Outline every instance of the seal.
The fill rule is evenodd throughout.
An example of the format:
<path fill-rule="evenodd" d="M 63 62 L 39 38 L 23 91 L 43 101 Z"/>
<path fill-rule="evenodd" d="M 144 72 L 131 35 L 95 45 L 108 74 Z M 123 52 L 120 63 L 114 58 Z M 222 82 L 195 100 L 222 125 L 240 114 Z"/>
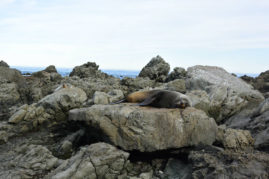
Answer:
<path fill-rule="evenodd" d="M 118 102 L 116 103 L 125 102 L 138 103 L 139 106 L 151 106 L 161 108 L 184 108 L 192 106 L 191 102 L 188 96 L 185 95 L 181 93 L 175 91 L 161 90 L 151 90 L 149 91 L 140 91 L 129 94 L 125 99 Z"/>

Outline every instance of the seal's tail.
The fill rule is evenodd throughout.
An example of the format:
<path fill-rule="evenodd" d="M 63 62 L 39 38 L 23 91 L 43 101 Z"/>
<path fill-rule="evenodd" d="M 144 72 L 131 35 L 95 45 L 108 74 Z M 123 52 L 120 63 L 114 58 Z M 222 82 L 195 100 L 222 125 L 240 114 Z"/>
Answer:
<path fill-rule="evenodd" d="M 115 102 L 109 103 L 112 104 L 117 104 L 128 101 L 125 99 L 120 100 Z"/>

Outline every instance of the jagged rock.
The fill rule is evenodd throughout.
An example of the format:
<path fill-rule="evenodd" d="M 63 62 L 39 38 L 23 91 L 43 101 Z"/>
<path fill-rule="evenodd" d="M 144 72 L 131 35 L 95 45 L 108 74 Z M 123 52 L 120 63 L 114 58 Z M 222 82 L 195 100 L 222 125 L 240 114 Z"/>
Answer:
<path fill-rule="evenodd" d="M 50 73 L 58 73 L 55 66 L 53 65 L 49 65 L 51 66 L 46 67 L 44 71 Z"/>
<path fill-rule="evenodd" d="M 107 93 L 102 92 L 98 91 L 95 92 L 93 96 L 93 103 L 96 104 L 107 104 L 121 100 L 124 98 L 124 95 L 122 91 L 120 90 L 113 90 Z"/>
<path fill-rule="evenodd" d="M 162 176 L 164 176 L 161 178 L 166 178 L 177 179 L 182 178 L 187 179 L 191 178 L 192 168 L 191 164 L 185 163 L 183 161 L 176 159 L 170 158 L 167 163 L 163 174 Z"/>
<path fill-rule="evenodd" d="M 61 164 L 61 165 L 52 172 L 45 177 L 49 179 L 58 179 L 79 178 L 92 178 L 90 179 L 99 178 L 113 178 L 124 177 L 126 174 L 125 168 L 128 163 L 129 154 L 116 148 L 115 147 L 105 143 L 97 143 L 89 146 L 85 146 L 81 148 L 79 152 L 75 155 Z"/>
<path fill-rule="evenodd" d="M 72 84 L 72 85 L 80 88 L 85 91 L 88 97 L 89 98 L 91 99 L 92 98 L 94 93 L 97 91 L 108 93 L 109 92 L 116 89 L 121 89 L 122 87 L 120 84 L 120 79 L 116 78 L 107 78 L 103 79 L 99 78 L 86 78 L 80 79 L 80 78 L 76 76 L 71 76 L 73 77 L 67 77 L 61 82 L 64 83 L 68 83 Z"/>
<path fill-rule="evenodd" d="M 217 127 L 214 119 L 208 117 L 203 111 L 197 110 L 194 108 L 187 108 L 181 112 L 179 109 L 171 109 L 135 106 L 131 104 L 120 104 L 116 105 L 95 105 L 91 107 L 71 110 L 69 113 L 69 120 L 74 121 L 84 121 L 90 128 L 94 128 L 101 132 L 100 135 L 100 140 L 105 140 L 126 150 L 152 151 L 161 150 L 172 148 L 178 148 L 196 145 L 200 143 L 207 144 L 212 144 L 215 140 L 215 136 L 217 131 Z"/>
<path fill-rule="evenodd" d="M 185 81 L 181 79 L 177 79 L 172 81 L 171 81 L 162 85 L 161 88 L 166 90 L 175 91 L 182 93 L 186 93 L 186 90 Z M 159 88 L 161 87 L 156 87 Z"/>
<path fill-rule="evenodd" d="M 37 103 L 35 103 L 29 106 L 25 106 L 21 108 L 14 114 L 10 117 L 9 122 L 12 123 L 19 123 L 24 122 L 21 124 L 27 123 L 26 126 L 22 126 L 21 131 L 24 132 L 31 130 L 42 124 L 51 120 L 55 121 L 61 121 L 65 119 L 69 110 L 75 108 L 80 107 L 88 99 L 84 91 L 80 89 L 73 86 L 68 86 L 59 90 L 50 95 L 49 95 L 42 99 Z"/>
<path fill-rule="evenodd" d="M 226 121 L 226 125 L 229 127 L 242 129 L 249 130 L 254 138 L 255 139 L 255 143 L 254 144 L 255 148 L 262 150 L 269 151 L 269 129 L 268 125 L 269 119 L 269 98 L 266 99 L 266 100 L 257 107 L 251 110 L 242 111 L 241 113 L 232 117 L 228 120 Z"/>
<path fill-rule="evenodd" d="M 210 116 L 214 117 L 216 121 L 220 123 L 227 119 L 233 115 L 239 112 L 244 108 L 253 108 L 253 106 L 257 105 L 264 100 L 263 96 L 251 86 L 239 78 L 233 76 L 227 72 L 223 69 L 218 67 L 206 66 L 196 66 L 188 68 L 188 78 L 186 82 L 186 86 L 188 90 L 205 90 L 208 94 L 210 100 L 211 106 L 209 112 Z"/>
<path fill-rule="evenodd" d="M 185 79 L 187 75 L 187 73 L 185 69 L 180 67 L 175 67 L 173 70 L 168 76 L 166 80 L 167 82 L 172 81 L 176 79 Z"/>
<path fill-rule="evenodd" d="M 254 143 L 254 140 L 251 135 L 249 131 L 245 130 L 241 130 L 237 129 L 226 128 L 226 126 L 222 125 L 218 127 L 217 138 L 217 140 L 216 141 L 220 143 L 225 147 L 223 148 L 238 150 L 242 150 L 250 148 L 252 148 Z"/>
<path fill-rule="evenodd" d="M 0 162 L 3 162 L 0 169 L 0 178 L 44 178 L 41 176 L 43 176 L 49 171 L 55 168 L 58 164 L 59 160 L 55 157 L 52 154 L 48 149 L 40 145 L 30 145 L 24 144 L 26 145 L 20 146 L 15 150 L 15 151 L 12 158 L 9 158 L 9 160 L 4 160 Z M 1 168 L 4 167 L 6 168 Z"/>
<path fill-rule="evenodd" d="M 102 71 L 98 70 L 99 66 L 94 62 L 88 62 L 80 66 L 76 66 L 72 71 L 69 76 L 71 77 L 74 76 L 78 76 L 80 78 L 99 78 L 103 79 L 108 78 L 112 78 L 112 76 L 106 75 L 108 74 L 101 72 Z"/>
<path fill-rule="evenodd" d="M 9 65 L 5 62 L 2 60 L 0 62 L 0 67 L 8 67 L 9 69 Z"/>
<path fill-rule="evenodd" d="M 252 153 L 241 152 L 239 151 L 235 152 L 230 150 L 223 150 L 225 151 L 206 149 L 200 149 L 191 151 L 189 156 L 189 160 L 192 164 L 192 178 L 196 179 L 205 178 L 260 178 L 264 179 L 269 177 L 268 170 L 269 172 L 269 155 L 265 153 L 258 152 L 256 151 Z"/>
<path fill-rule="evenodd" d="M 170 70 L 170 65 L 163 60 L 164 59 L 159 56 L 154 57 L 156 58 L 152 58 L 150 62 L 143 68 L 139 74 L 139 77 L 148 77 L 152 80 L 153 80 L 160 82 L 164 82 L 165 81 Z"/>
<path fill-rule="evenodd" d="M 140 77 L 132 78 L 126 77 L 121 80 L 121 85 L 126 86 L 127 88 L 127 92 L 126 94 L 132 93 L 132 92 L 147 88 L 152 88 L 158 85 L 159 84 L 154 81 L 155 80 L 151 80 L 148 78 L 144 78 Z"/>

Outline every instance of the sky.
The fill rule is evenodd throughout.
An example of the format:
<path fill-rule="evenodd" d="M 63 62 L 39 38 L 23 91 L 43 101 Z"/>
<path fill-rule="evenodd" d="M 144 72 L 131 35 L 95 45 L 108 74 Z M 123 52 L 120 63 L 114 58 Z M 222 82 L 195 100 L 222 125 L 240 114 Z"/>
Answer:
<path fill-rule="evenodd" d="M 0 0 L 0 59 L 6 62 L 11 66 L 22 66 L 45 67 L 51 65 L 58 67 L 67 67 L 71 68 L 85 63 L 89 61 L 97 63 L 101 69 L 141 70 L 154 56 L 160 55 L 171 66 L 171 70 L 175 67 L 187 67 L 199 65 L 221 66 L 229 72 L 240 73 L 258 73 L 269 70 L 269 0 L 226 0 L 222 1 L 210 0 L 93 0 Z"/>

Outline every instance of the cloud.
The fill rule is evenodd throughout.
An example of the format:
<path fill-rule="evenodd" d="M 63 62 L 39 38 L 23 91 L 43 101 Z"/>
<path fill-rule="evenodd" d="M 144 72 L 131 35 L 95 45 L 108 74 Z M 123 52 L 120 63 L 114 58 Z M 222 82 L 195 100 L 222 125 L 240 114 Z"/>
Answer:
<path fill-rule="evenodd" d="M 251 60 L 247 52 L 237 56 L 230 51 L 245 51 L 269 48 L 269 20 L 269 2 L 264 0 L 256 1 L 251 0 L 221 1 L 203 0 L 205 1 L 147 0 L 128 1 L 122 0 L 109 1 L 107 0 L 91 1 L 79 0 L 75 1 L 69 0 L 28 1 L 24 0 L 18 0 L 12 3 L 12 9 L 0 9 L 6 15 L 0 17 L 0 54 L 13 63 L 18 62 L 15 58 L 19 57 L 26 59 L 29 64 L 51 62 L 55 62 L 64 59 L 64 63 L 58 62 L 69 66 L 77 65 L 89 57 L 105 68 L 134 68 L 139 69 L 153 56 L 160 54 L 174 66 L 183 65 L 185 67 L 195 64 L 207 62 L 212 63 L 222 59 L 223 54 L 227 57 L 226 64 L 235 67 L 233 58 Z M 269 56 L 269 52 L 260 57 L 263 60 Z M 30 62 L 36 59 L 44 60 L 39 62 Z M 234 54 L 229 57 L 229 53 Z M 256 70 L 264 70 L 260 68 Z M 45 59 L 52 59 L 51 61 Z"/>

